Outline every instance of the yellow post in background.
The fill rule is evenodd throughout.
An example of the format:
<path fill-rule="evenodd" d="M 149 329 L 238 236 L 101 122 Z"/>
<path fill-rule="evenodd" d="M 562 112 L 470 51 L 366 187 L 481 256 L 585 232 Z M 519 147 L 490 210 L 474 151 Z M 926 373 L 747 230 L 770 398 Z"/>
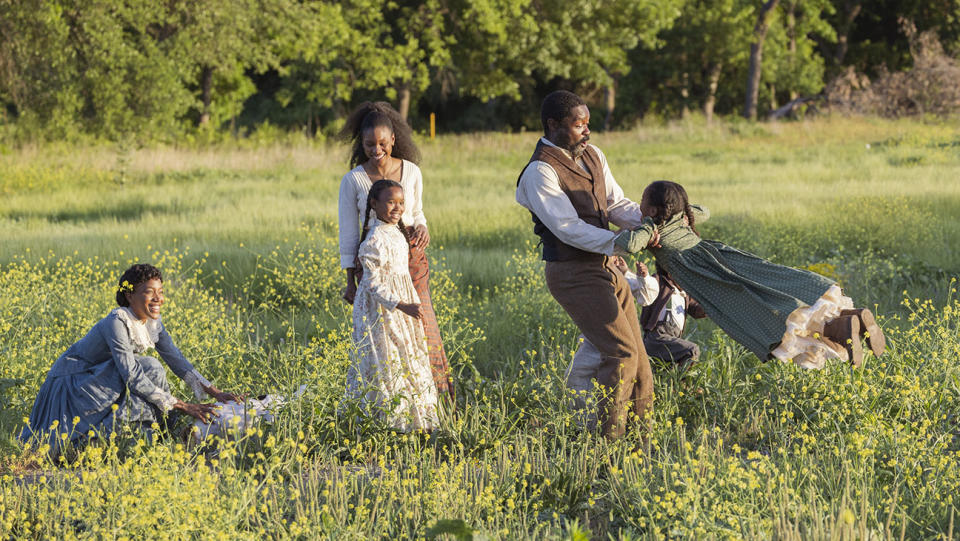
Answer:
<path fill-rule="evenodd" d="M 430 115 L 430 138 L 433 139 L 435 138 L 436 129 L 435 128 L 435 121 L 436 117 L 435 113 L 431 112 Z"/>

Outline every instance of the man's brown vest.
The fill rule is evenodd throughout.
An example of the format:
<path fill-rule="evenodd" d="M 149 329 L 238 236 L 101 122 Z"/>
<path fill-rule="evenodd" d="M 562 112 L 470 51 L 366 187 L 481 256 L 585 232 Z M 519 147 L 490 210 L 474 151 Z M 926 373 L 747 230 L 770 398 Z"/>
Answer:
<path fill-rule="evenodd" d="M 536 148 L 527 165 L 535 161 L 540 161 L 549 165 L 556 171 L 562 191 L 566 194 L 581 220 L 599 228 L 608 229 L 606 189 L 602 165 L 598 153 L 589 145 L 581 157 L 589 172 L 585 171 L 562 150 L 539 141 Z M 531 212 L 534 224 L 534 232 L 542 239 L 542 258 L 546 261 L 564 261 L 597 257 L 598 254 L 584 251 L 562 242 L 549 230 L 535 214 Z"/>

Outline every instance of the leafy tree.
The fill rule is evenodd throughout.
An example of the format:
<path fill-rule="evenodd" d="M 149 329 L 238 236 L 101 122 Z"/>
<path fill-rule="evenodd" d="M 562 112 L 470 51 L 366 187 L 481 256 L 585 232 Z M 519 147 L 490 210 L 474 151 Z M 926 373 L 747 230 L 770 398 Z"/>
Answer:
<path fill-rule="evenodd" d="M 845 5 L 859 5 L 860 9 L 852 18 L 846 31 L 848 36 L 844 53 L 837 61 L 835 72 L 844 66 L 853 66 L 856 70 L 877 76 L 882 65 L 891 70 L 908 70 L 913 63 L 909 40 L 902 31 L 901 19 L 911 21 L 920 33 L 933 29 L 949 54 L 960 54 L 960 0 L 859 0 L 849 0 Z M 831 22 L 838 31 L 843 29 L 843 21 L 837 19 L 844 14 L 840 10 Z"/>
<path fill-rule="evenodd" d="M 833 14 L 833 5 L 827 0 L 783 0 L 780 6 L 780 16 L 777 20 L 784 22 L 771 28 L 767 43 L 767 53 L 763 71 L 763 80 L 769 83 L 769 96 L 772 110 L 777 107 L 777 90 L 784 92 L 790 101 L 802 94 L 807 95 L 817 94 L 824 88 L 825 61 L 818 51 L 818 43 L 832 43 L 836 38 L 835 31 L 824 18 L 824 14 Z"/>
<path fill-rule="evenodd" d="M 9 76 L 3 82 L 3 94 L 28 126 L 54 137 L 66 137 L 74 129 L 115 137 L 132 132 L 149 133 L 165 132 L 174 128 L 180 113 L 189 102 L 189 93 L 184 89 L 182 69 L 166 44 L 150 31 L 163 20 L 163 13 L 154 2 L 119 3 L 106 0 L 73 0 L 45 1 L 35 0 L 24 2 L 3 2 L 0 6 L 0 20 L 7 21 L 8 29 L 2 37 L 3 65 Z"/>
<path fill-rule="evenodd" d="M 538 73 L 546 80 L 557 77 L 569 80 L 580 86 L 604 89 L 606 106 L 605 127 L 609 127 L 616 103 L 615 94 L 617 80 L 629 71 L 628 52 L 642 43 L 649 47 L 657 43 L 658 33 L 671 26 L 680 13 L 684 0 L 656 0 L 645 2 L 629 0 L 587 0 L 571 3 L 560 0 L 546 0 L 530 5 L 537 9 L 539 29 L 536 47 L 533 51 Z"/>
<path fill-rule="evenodd" d="M 28 1 L 0 0 L 0 102 L 14 114 L 22 129 L 38 130 L 48 125 L 58 126 L 61 130 L 53 136 L 62 137 L 75 127 L 80 108 L 76 55 L 74 50 L 68 46 L 70 30 L 61 6 L 39 0 Z"/>
<path fill-rule="evenodd" d="M 219 0 L 187 0 L 168 4 L 167 22 L 160 32 L 176 43 L 175 54 L 189 70 L 189 79 L 198 99 L 198 125 L 217 124 L 240 113 L 245 99 L 257 91 L 247 74 L 279 67 L 286 53 L 299 52 L 294 44 L 301 42 L 307 34 L 319 34 L 320 19 L 311 11 L 314 5 L 301 3 L 296 0 L 233 0 L 226 2 Z"/>
<path fill-rule="evenodd" d="M 440 0 L 345 0 L 341 2 L 314 2 L 313 17 L 320 18 L 313 34 L 305 38 L 314 45 L 313 50 L 299 48 L 300 53 L 288 66 L 288 76 L 279 98 L 288 104 L 300 98 L 323 107 L 342 108 L 358 90 L 375 90 L 384 92 L 388 99 L 398 99 L 398 110 L 406 119 L 412 99 L 430 84 L 431 69 L 446 64 L 450 58 Z"/>
<path fill-rule="evenodd" d="M 744 44 L 748 42 L 752 25 L 753 7 L 747 0 L 692 0 L 684 5 L 682 13 L 673 27 L 661 34 L 661 45 L 655 51 L 638 55 L 663 66 L 661 78 L 674 96 L 679 96 L 677 107 L 685 116 L 695 96 L 700 96 L 700 105 L 708 122 L 712 120 L 719 92 L 724 91 L 720 84 L 722 75 L 731 80 L 731 75 L 744 70 L 748 55 Z M 732 86 L 726 92 L 736 91 Z"/>

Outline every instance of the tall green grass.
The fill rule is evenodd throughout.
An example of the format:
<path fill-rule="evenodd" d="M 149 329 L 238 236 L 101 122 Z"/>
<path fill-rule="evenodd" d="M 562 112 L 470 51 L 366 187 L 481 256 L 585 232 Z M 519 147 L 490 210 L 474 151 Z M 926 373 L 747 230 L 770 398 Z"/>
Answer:
<path fill-rule="evenodd" d="M 786 264 L 803 266 L 837 279 L 860 304 L 874 305 L 890 341 L 890 353 L 855 372 L 839 364 L 814 373 L 779 363 L 761 363 L 708 322 L 696 322 L 691 333 L 704 351 L 700 365 L 686 375 L 658 366 L 653 427 L 646 444 L 636 432 L 613 444 L 581 430 L 568 410 L 562 379 L 577 344 L 577 331 L 546 290 L 528 214 L 513 203 L 514 183 L 535 142 L 537 134 L 454 136 L 424 141 L 425 210 L 431 227 L 434 301 L 458 385 L 458 410 L 432 435 L 398 435 L 373 423 L 337 415 L 349 353 L 349 307 L 341 302 L 335 223 L 336 195 L 346 151 L 328 146 L 225 147 L 202 149 L 24 148 L 0 158 L 0 538 L 57 537 L 408 538 L 469 532 L 488 539 L 621 538 L 933 539 L 954 537 L 960 460 L 960 305 L 957 301 L 960 136 L 947 125 L 826 118 L 817 122 L 775 125 L 675 125 L 593 135 L 627 193 L 636 199 L 649 180 L 671 177 L 713 212 L 701 233 Z M 188 357 L 219 387 L 253 392 L 289 392 L 306 382 L 310 391 L 275 423 L 222 446 L 215 460 L 170 438 L 148 447 L 129 435 L 92 445 L 69 465 L 38 462 L 12 439 L 52 361 L 109 310 L 115 278 L 133 260 L 152 261 L 167 273 L 165 322 Z M 185 399 L 187 389 L 171 374 L 174 391 Z"/>

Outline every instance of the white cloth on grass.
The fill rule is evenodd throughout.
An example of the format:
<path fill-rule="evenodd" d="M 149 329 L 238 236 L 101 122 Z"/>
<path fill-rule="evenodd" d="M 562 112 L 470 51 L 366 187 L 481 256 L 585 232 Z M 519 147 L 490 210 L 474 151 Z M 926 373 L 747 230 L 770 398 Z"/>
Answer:
<path fill-rule="evenodd" d="M 213 416 L 208 424 L 197 419 L 193 424 L 194 428 L 192 432 L 197 444 L 213 436 L 220 436 L 228 438 L 236 438 L 244 435 L 248 429 L 257 427 L 261 422 L 274 423 L 278 410 L 293 400 L 299 399 L 307 389 L 306 385 L 301 385 L 288 401 L 283 395 L 269 394 L 257 399 L 248 399 L 243 404 L 232 401 L 215 403 L 219 416 Z"/>

